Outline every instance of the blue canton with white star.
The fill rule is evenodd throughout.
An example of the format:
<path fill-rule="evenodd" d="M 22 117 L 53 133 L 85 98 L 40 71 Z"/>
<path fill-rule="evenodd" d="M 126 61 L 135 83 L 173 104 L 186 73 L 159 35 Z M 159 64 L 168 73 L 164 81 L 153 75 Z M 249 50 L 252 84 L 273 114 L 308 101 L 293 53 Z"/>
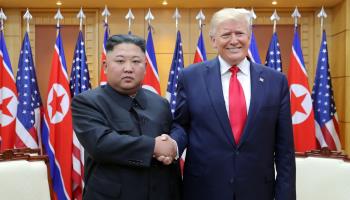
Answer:
<path fill-rule="evenodd" d="M 33 59 L 32 54 L 28 33 L 26 31 L 24 38 L 21 49 L 20 54 L 18 69 L 16 80 L 16 85 L 18 92 L 18 99 L 17 118 L 28 131 L 34 126 L 35 122 L 35 109 L 41 107 L 42 103 L 40 93 L 38 87 L 37 81 Z"/>
<path fill-rule="evenodd" d="M 278 33 L 274 32 L 270 42 L 266 57 L 265 64 L 265 65 L 270 67 L 280 72 L 282 72 L 282 62 L 281 58 L 280 47 L 277 34 Z"/>
<path fill-rule="evenodd" d="M 171 112 L 174 114 L 176 106 L 176 91 L 179 71 L 184 68 L 184 65 L 183 60 L 184 62 L 183 55 L 182 44 L 180 31 L 178 31 L 176 41 L 174 53 L 169 75 L 168 81 L 167 92 L 170 96 L 168 98 L 170 104 Z"/>
<path fill-rule="evenodd" d="M 80 31 L 78 37 L 77 42 L 75 48 L 73 61 L 70 79 L 70 88 L 72 97 L 91 88 L 90 79 L 87 61 L 85 50 L 85 45 L 83 36 L 82 31 Z"/>
<path fill-rule="evenodd" d="M 321 46 L 319 54 L 318 61 L 315 78 L 314 85 L 312 93 L 313 104 L 315 112 L 315 118 L 318 123 L 322 126 L 327 122 L 332 119 L 336 112 L 336 107 L 335 105 L 329 68 L 328 55 L 328 51 L 325 31 L 323 31 Z"/>

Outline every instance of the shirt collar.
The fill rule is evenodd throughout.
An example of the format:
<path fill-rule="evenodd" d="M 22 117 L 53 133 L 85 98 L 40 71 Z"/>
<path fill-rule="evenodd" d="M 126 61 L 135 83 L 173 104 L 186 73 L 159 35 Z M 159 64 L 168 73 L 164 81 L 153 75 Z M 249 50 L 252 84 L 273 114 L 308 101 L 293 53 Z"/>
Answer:
<path fill-rule="evenodd" d="M 246 58 L 244 58 L 237 66 L 244 75 L 248 75 L 250 70 L 250 63 L 248 59 Z M 223 75 L 229 71 L 229 70 L 232 66 L 229 64 L 219 55 L 218 57 L 220 65 L 220 71 L 221 75 Z"/>
<path fill-rule="evenodd" d="M 105 86 L 109 94 L 110 92 L 114 98 L 115 96 L 115 101 L 118 101 L 115 103 L 117 103 L 123 107 L 128 110 L 133 106 L 133 103 L 135 103 L 142 109 L 144 109 L 146 105 L 146 98 L 144 92 L 142 88 L 139 89 L 137 93 L 134 97 L 132 97 L 128 95 L 122 94 L 117 91 L 107 84 L 106 86 Z"/>

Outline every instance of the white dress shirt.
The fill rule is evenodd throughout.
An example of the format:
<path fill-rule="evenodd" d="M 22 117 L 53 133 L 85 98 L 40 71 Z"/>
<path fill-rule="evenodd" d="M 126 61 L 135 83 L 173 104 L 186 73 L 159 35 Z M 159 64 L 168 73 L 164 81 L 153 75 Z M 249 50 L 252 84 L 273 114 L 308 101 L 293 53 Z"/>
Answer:
<path fill-rule="evenodd" d="M 237 66 L 240 69 L 237 73 L 237 77 L 243 89 L 244 94 L 246 102 L 247 116 L 249 110 L 251 95 L 251 90 L 250 69 L 250 63 L 246 57 L 244 60 L 240 62 Z M 226 109 L 229 117 L 229 87 L 231 74 L 232 74 L 230 70 L 229 69 L 233 66 L 231 66 L 220 56 L 218 56 L 220 64 L 220 69 L 222 86 Z"/>

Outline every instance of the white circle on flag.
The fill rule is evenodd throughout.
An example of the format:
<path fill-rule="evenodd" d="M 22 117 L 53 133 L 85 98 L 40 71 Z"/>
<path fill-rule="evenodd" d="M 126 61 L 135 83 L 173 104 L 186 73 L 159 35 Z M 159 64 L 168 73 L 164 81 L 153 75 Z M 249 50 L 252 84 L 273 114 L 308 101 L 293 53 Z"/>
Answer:
<path fill-rule="evenodd" d="M 64 87 L 60 84 L 55 83 L 51 88 L 48 95 L 47 105 L 49 117 L 52 124 L 56 124 L 61 122 L 63 120 L 67 113 L 69 108 L 70 103 L 69 96 L 67 92 Z M 51 105 L 50 105 L 53 100 L 54 96 L 54 92 L 57 96 L 54 98 L 60 97 L 62 98 L 58 106 L 57 104 L 56 110 L 54 110 L 53 109 Z M 60 107 L 60 111 L 59 109 Z"/>
<path fill-rule="evenodd" d="M 2 95 L 0 98 L 0 105 L 2 105 L 3 109 L 0 108 L 0 114 L 1 118 L 0 123 L 2 127 L 9 125 L 12 121 L 13 122 L 16 117 L 17 113 L 17 108 L 18 102 L 17 97 L 14 93 L 13 91 L 6 87 L 2 87 L 1 89 L 0 87 L 0 94 Z"/>
<path fill-rule="evenodd" d="M 299 97 L 303 95 L 305 95 L 305 97 L 303 101 L 301 102 L 301 106 L 305 111 L 305 113 L 302 113 L 298 111 L 295 112 L 292 117 L 292 123 L 295 124 L 299 124 L 303 122 L 309 117 L 312 110 L 312 101 L 310 93 L 307 88 L 300 84 L 291 84 L 290 89 L 290 95 L 292 95 L 292 93 L 297 97 Z"/>

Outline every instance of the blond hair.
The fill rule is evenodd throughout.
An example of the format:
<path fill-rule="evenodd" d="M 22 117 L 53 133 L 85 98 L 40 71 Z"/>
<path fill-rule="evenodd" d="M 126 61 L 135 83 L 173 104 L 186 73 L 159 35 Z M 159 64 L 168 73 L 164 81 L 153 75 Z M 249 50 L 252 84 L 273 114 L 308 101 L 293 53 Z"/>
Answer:
<path fill-rule="evenodd" d="M 241 8 L 224 8 L 214 13 L 214 14 L 211 20 L 210 27 L 209 36 L 214 36 L 216 32 L 217 26 L 221 23 L 227 20 L 231 20 L 236 21 L 242 20 L 246 22 L 248 31 L 250 37 L 251 32 L 251 28 L 250 21 L 251 15 L 249 11 L 245 9 Z"/>

